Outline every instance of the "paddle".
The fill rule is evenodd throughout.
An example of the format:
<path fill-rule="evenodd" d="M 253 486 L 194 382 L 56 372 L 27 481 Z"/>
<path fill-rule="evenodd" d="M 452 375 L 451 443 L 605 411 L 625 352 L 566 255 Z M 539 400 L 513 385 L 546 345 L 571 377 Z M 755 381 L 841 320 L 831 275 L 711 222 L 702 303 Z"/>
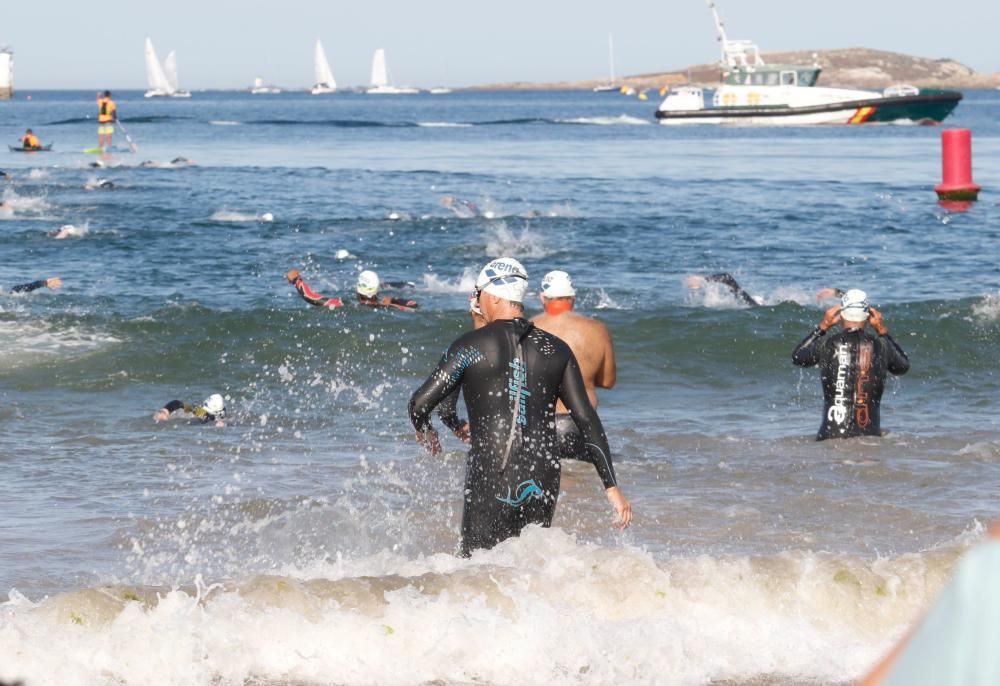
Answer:
<path fill-rule="evenodd" d="M 133 140 L 127 132 L 119 119 L 114 120 L 122 133 L 125 137 L 128 144 L 131 152 L 134 153 L 137 151 L 137 147 Z"/>

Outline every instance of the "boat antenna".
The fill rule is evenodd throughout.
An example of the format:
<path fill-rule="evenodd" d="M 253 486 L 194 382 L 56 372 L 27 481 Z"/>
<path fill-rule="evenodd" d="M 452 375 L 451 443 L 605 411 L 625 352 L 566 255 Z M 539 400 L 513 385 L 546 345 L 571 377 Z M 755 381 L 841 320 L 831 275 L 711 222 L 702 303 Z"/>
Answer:
<path fill-rule="evenodd" d="M 731 40 L 727 37 L 723 23 L 718 13 L 713 0 L 705 0 L 713 16 L 721 45 L 722 55 L 721 65 L 733 68 L 745 68 L 750 69 L 755 66 L 763 65 L 765 61 L 760 57 L 758 48 L 752 41 L 742 40 Z M 752 54 L 753 60 L 752 65 L 748 60 L 748 56 Z"/>

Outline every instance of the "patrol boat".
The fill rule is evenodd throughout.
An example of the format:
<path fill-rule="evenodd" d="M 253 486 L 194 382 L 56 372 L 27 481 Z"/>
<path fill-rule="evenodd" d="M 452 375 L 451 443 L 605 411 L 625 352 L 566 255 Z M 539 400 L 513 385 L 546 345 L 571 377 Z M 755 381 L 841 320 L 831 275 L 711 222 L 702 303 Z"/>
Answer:
<path fill-rule="evenodd" d="M 957 91 L 918 88 L 906 85 L 893 86 L 882 92 L 820 87 L 815 86 L 821 72 L 820 65 L 768 64 L 761 58 L 758 47 L 749 40 L 729 40 L 713 0 L 706 0 L 715 22 L 722 48 L 722 82 L 713 94 L 711 106 L 706 106 L 704 90 L 694 85 L 671 88 L 655 114 L 661 124 L 687 124 L 792 125 L 886 123 L 892 122 L 938 124 L 952 112 L 963 96 Z"/>

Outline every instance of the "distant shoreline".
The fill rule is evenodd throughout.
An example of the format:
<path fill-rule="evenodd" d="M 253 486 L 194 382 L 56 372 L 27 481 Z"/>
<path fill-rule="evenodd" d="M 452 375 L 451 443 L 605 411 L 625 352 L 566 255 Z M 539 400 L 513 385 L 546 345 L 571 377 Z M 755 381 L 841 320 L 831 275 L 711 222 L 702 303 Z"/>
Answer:
<path fill-rule="evenodd" d="M 818 85 L 824 86 L 861 89 L 880 89 L 899 83 L 905 83 L 924 88 L 985 89 L 1000 87 L 1000 72 L 983 74 L 951 59 L 933 59 L 865 48 L 848 48 L 831 50 L 807 50 L 788 52 L 764 53 L 762 57 L 767 63 L 812 64 L 815 58 L 823 69 Z M 656 89 L 683 84 L 691 84 L 711 87 L 720 83 L 720 67 L 716 64 L 700 64 L 677 70 L 617 77 L 614 85 L 629 87 L 636 90 Z M 558 82 L 537 82 L 523 81 L 477 85 L 459 89 L 473 91 L 499 91 L 588 90 L 609 84 L 606 79 Z"/>

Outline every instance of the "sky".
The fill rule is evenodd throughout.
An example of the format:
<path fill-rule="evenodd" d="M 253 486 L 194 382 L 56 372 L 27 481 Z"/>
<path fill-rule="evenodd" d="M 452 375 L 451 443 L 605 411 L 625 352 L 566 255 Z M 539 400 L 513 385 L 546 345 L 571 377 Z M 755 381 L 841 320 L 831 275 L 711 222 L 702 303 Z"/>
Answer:
<path fill-rule="evenodd" d="M 512 81 L 552 82 L 604 78 L 608 72 L 608 33 L 614 36 L 616 74 L 622 75 L 676 70 L 719 58 L 715 30 L 704 0 L 499 0 L 367 0 L 352 2 L 341 0 L 158 0 L 99 0 L 1 0 L 0 5 L 0 44 L 15 50 L 15 87 L 19 90 L 53 88 L 145 88 L 144 38 L 151 37 L 161 59 L 176 49 L 181 88 L 246 88 L 256 76 L 287 88 L 311 86 L 313 44 L 321 38 L 339 86 L 363 85 L 369 81 L 372 53 L 378 46 L 386 49 L 391 80 L 398 85 L 461 86 Z M 715 0 L 731 39 L 752 39 L 765 51 L 867 47 L 933 58 L 953 58 L 983 73 L 1000 71 L 1000 50 L 996 50 L 996 32 L 1000 22 L 1000 0 L 950 0 L 946 6 L 926 0 Z"/>

